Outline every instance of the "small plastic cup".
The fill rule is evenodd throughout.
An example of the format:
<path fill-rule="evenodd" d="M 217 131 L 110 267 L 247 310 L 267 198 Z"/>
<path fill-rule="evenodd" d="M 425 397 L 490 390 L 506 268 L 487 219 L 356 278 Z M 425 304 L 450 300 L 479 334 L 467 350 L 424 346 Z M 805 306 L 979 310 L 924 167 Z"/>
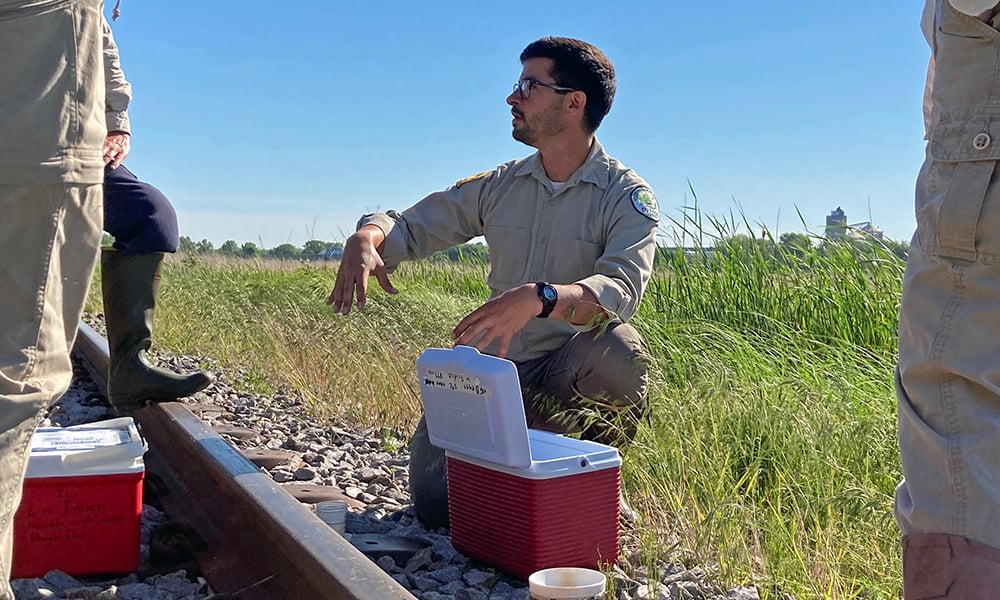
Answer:
<path fill-rule="evenodd" d="M 574 567 L 558 567 L 537 571 L 531 574 L 528 579 L 530 595 L 533 600 L 592 600 L 604 598 L 604 594 L 606 587 L 606 576 L 598 570 Z"/>
<path fill-rule="evenodd" d="M 316 503 L 315 508 L 316 515 L 324 522 L 343 536 L 346 530 L 346 518 L 348 507 L 345 501 L 341 500 L 331 500 Z"/>

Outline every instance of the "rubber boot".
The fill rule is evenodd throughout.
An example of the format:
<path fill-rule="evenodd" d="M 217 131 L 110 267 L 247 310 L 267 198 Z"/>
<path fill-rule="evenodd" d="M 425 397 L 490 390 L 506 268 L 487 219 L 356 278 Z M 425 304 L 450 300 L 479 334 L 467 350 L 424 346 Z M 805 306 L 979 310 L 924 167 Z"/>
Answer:
<path fill-rule="evenodd" d="M 109 400 L 113 409 L 120 414 L 125 414 L 142 407 L 148 401 L 156 402 L 173 401 L 193 394 L 207 387 L 214 380 L 208 373 L 201 371 L 182 375 L 151 365 L 144 354 L 150 347 L 156 300 L 161 276 L 162 253 L 127 254 L 105 247 L 102 251 L 102 289 L 110 357 L 110 366 L 107 382 Z"/>
<path fill-rule="evenodd" d="M 426 421 L 426 417 L 422 417 L 415 430 L 409 443 L 410 458 L 409 463 L 409 483 L 412 502 L 419 518 L 429 530 L 448 526 L 450 522 L 447 489 L 447 475 L 445 451 L 430 442 Z"/>
<path fill-rule="evenodd" d="M 903 537 L 903 588 L 905 600 L 986 600 L 1000 597 L 1000 550 L 964 537 L 944 534 L 914 534 Z"/>

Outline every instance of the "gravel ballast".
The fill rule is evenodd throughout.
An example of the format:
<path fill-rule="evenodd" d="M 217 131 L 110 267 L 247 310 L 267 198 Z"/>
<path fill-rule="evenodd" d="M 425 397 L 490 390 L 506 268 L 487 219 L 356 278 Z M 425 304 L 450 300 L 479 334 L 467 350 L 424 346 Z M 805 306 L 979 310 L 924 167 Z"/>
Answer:
<path fill-rule="evenodd" d="M 266 470 L 281 485 L 311 484 L 335 487 L 352 500 L 346 523 L 346 536 L 388 535 L 411 542 L 416 551 L 404 561 L 384 555 L 375 562 L 420 600 L 530 600 L 526 583 L 461 555 L 453 548 L 447 529 L 425 530 L 409 503 L 406 440 L 386 439 L 381 432 L 356 430 L 333 423 L 315 422 L 301 399 L 287 393 L 268 396 L 236 392 L 232 386 L 243 374 L 211 369 L 217 379 L 209 388 L 184 402 L 235 446 L 244 450 L 264 448 L 287 452 L 290 460 Z M 16 599 L 75 598 L 93 600 L 198 600 L 224 597 L 214 594 L 207 582 L 185 570 L 149 575 L 149 543 L 152 530 L 170 518 L 149 505 L 143 507 L 140 557 L 143 564 L 139 572 L 111 579 L 75 578 L 55 570 L 43 578 L 13 580 Z M 758 591 L 753 586 L 724 589 L 710 583 L 707 568 L 677 564 L 640 564 L 638 548 L 639 532 L 634 524 L 624 526 L 621 536 L 621 559 L 611 568 L 608 600 L 758 600 Z M 42 426 L 67 426 L 113 418 L 105 397 L 83 368 L 76 364 L 73 384 L 65 396 L 51 408 Z M 204 358 L 156 355 L 160 365 L 183 373 L 212 362 Z M 240 435 L 227 435 L 227 431 L 240 431 Z"/>

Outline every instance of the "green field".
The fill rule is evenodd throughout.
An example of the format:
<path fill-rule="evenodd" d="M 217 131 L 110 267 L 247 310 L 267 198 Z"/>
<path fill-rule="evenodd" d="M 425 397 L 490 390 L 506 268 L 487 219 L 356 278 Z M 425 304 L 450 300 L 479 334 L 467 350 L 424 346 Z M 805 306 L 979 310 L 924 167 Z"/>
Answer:
<path fill-rule="evenodd" d="M 652 358 L 651 393 L 654 415 L 624 459 L 623 475 L 627 498 L 645 517 L 644 551 L 649 560 L 675 560 L 710 567 L 712 578 L 724 585 L 758 584 L 764 598 L 898 598 L 900 586 L 898 534 L 892 515 L 892 492 L 900 476 L 896 446 L 893 380 L 897 312 L 903 263 L 895 254 L 876 244 L 791 248 L 765 240 L 742 238 L 712 251 L 662 252 L 640 312 L 633 321 L 647 341 Z M 374 291 L 365 312 L 333 316 L 323 302 L 333 285 L 335 263 L 266 262 L 177 255 L 166 261 L 155 343 L 160 349 L 210 357 L 226 369 L 240 368 L 238 386 L 261 393 L 289 387 L 305 394 L 320 414 L 384 431 L 388 440 L 406 439 L 419 414 L 414 362 L 425 347 L 449 347 L 448 333 L 457 321 L 486 298 L 484 264 L 425 261 L 403 265 L 392 277 L 399 296 Z M 88 310 L 100 312 L 99 284 L 93 291 Z"/>

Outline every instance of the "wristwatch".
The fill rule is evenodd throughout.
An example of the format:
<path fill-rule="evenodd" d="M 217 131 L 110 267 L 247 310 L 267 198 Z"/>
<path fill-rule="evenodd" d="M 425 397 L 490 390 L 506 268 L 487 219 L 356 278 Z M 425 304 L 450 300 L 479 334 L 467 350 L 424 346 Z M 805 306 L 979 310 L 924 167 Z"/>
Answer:
<path fill-rule="evenodd" d="M 555 288 L 547 282 L 536 282 L 535 284 L 538 296 L 542 303 L 542 311 L 536 316 L 539 318 L 547 318 L 553 310 L 558 300 L 558 294 Z"/>

